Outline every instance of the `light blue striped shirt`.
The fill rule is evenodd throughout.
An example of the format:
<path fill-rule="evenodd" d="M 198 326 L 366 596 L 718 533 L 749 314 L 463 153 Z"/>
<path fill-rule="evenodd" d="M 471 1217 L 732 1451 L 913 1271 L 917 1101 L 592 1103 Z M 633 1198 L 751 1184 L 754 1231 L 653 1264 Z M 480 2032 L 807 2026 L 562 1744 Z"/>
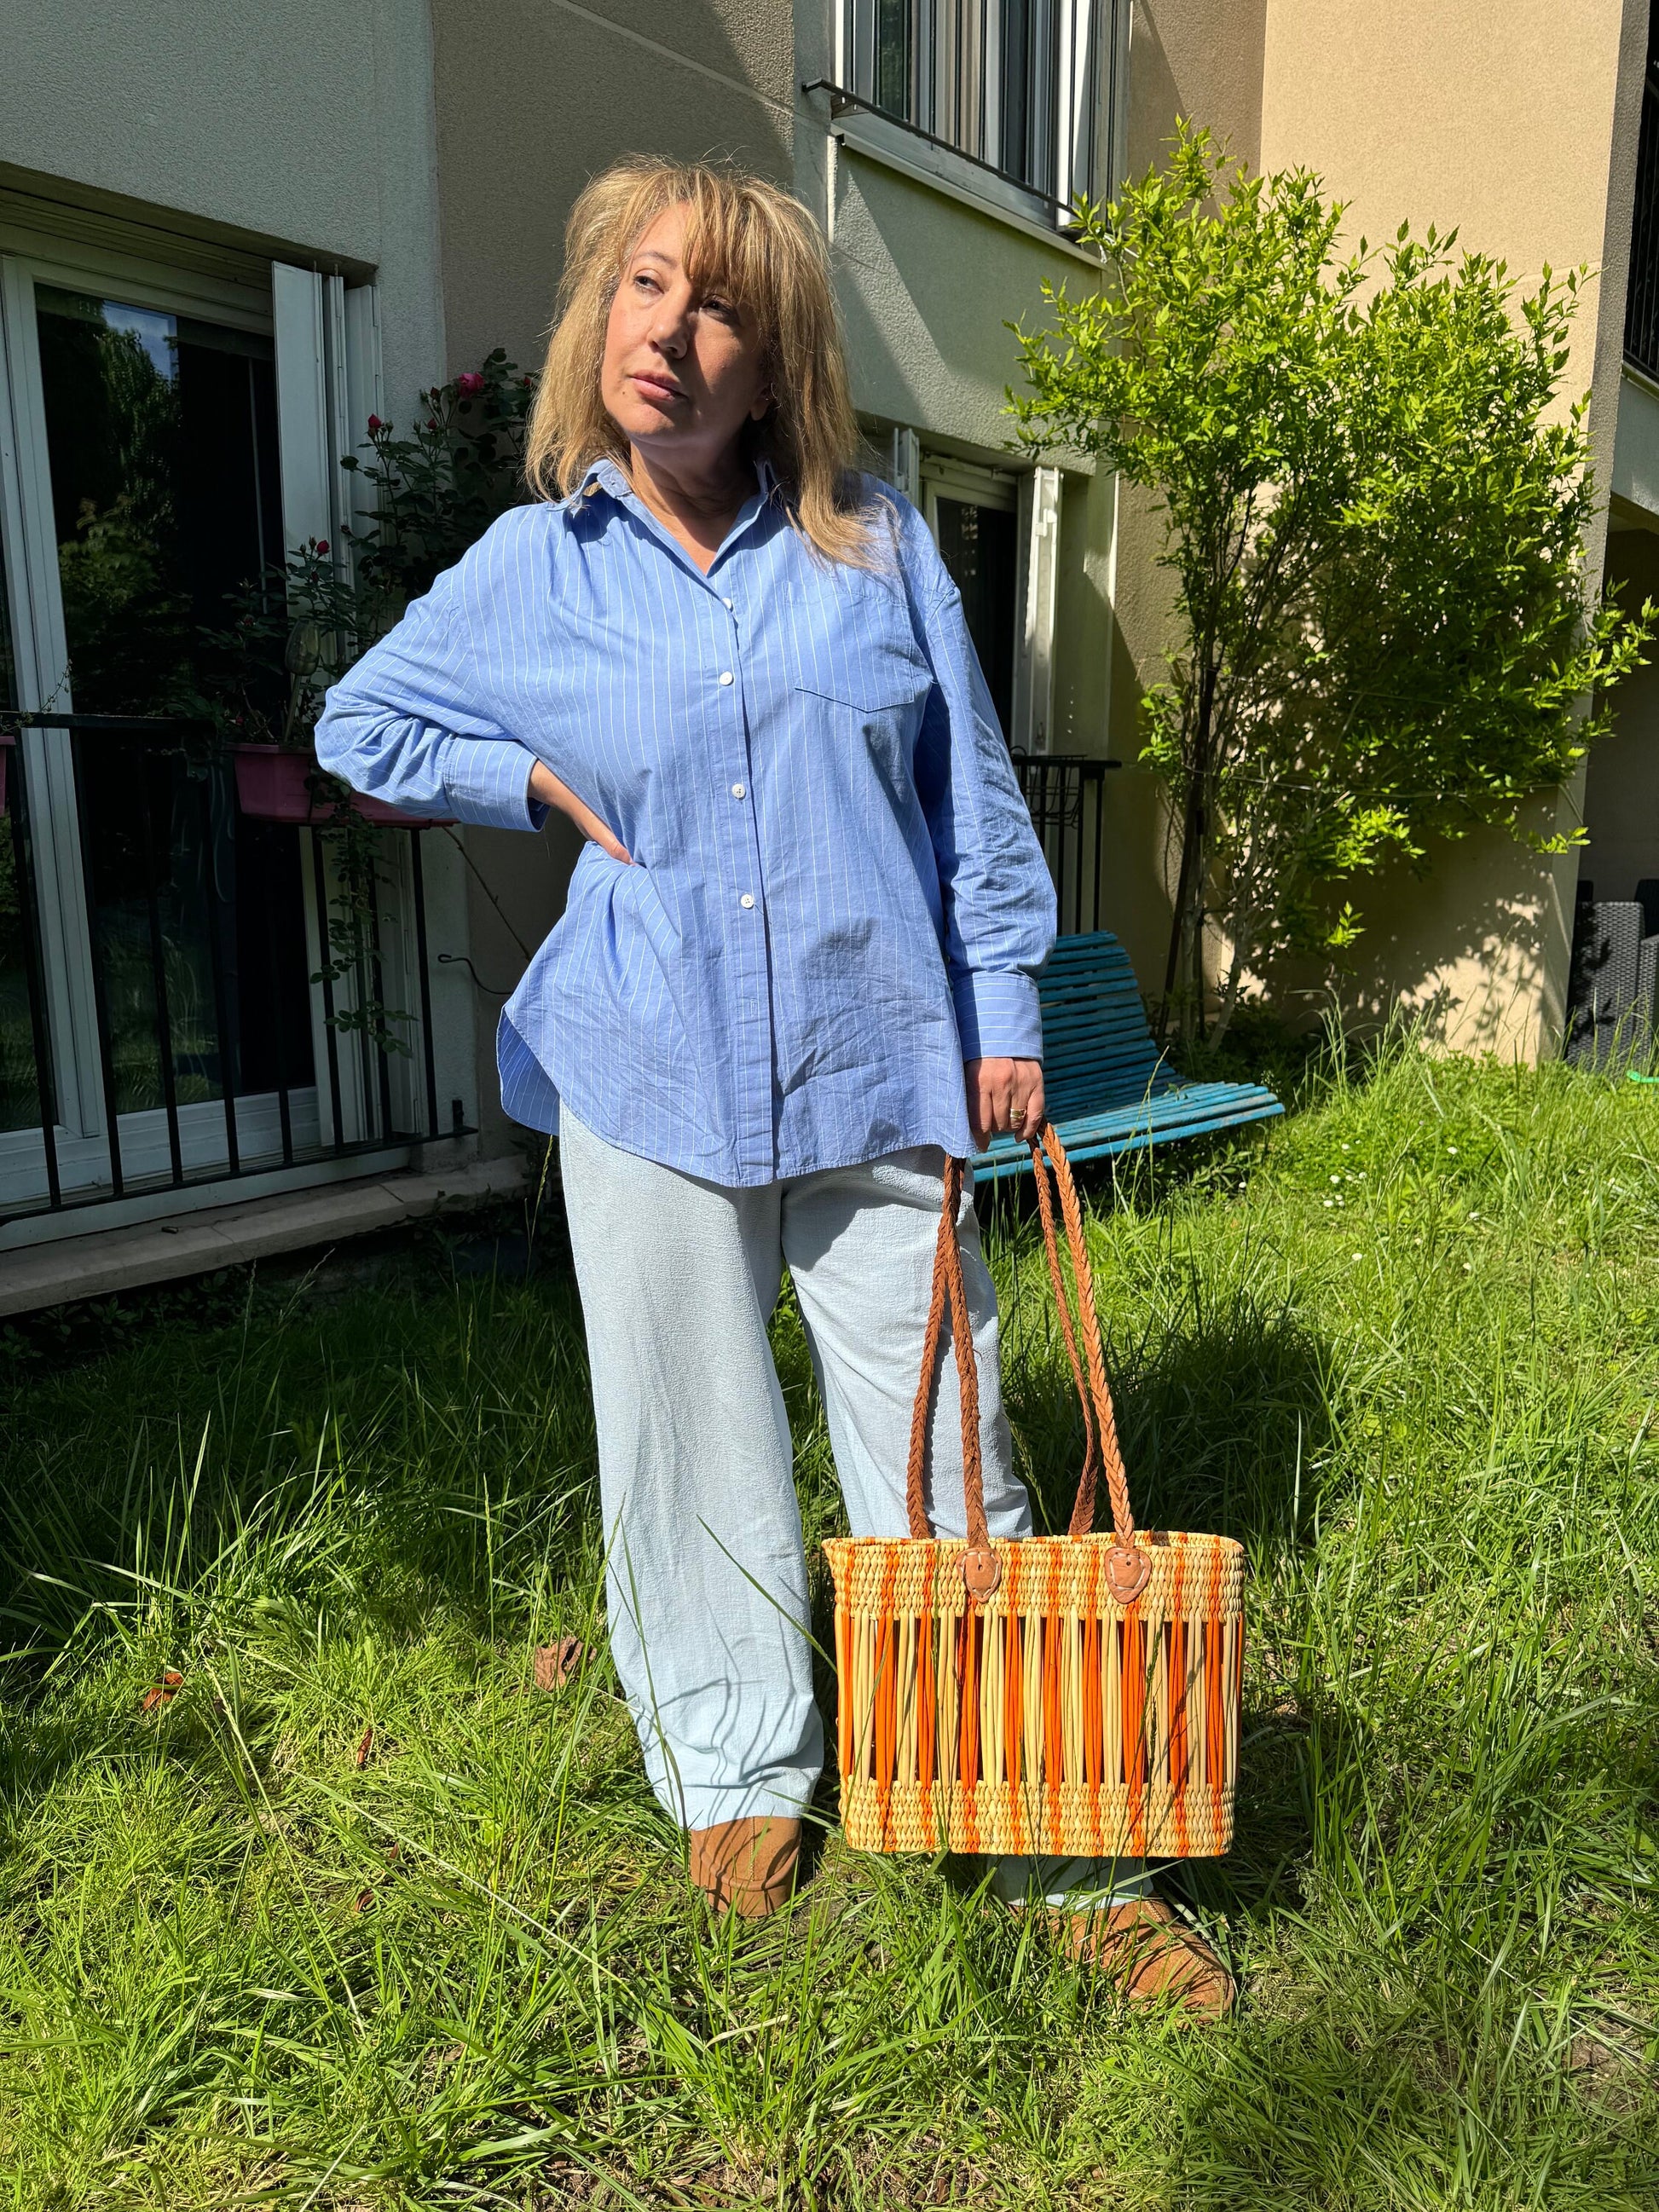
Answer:
<path fill-rule="evenodd" d="M 819 559 L 792 526 L 769 476 L 741 512 L 706 577 L 605 461 L 572 499 L 510 511 L 331 690 L 316 738 L 319 761 L 359 789 L 415 813 L 535 830 L 545 812 L 526 793 L 534 755 L 612 827 L 635 865 L 585 846 L 562 915 L 501 1015 L 497 1048 L 505 1109 L 522 1124 L 552 1130 L 561 1095 L 583 1124 L 620 1148 L 726 1186 L 756 1186 L 921 1145 L 969 1151 L 963 1058 L 1042 1055 L 1036 975 L 1054 934 L 1054 892 L 967 630 L 959 596 L 916 510 L 887 488 L 894 554 L 879 574 Z"/>

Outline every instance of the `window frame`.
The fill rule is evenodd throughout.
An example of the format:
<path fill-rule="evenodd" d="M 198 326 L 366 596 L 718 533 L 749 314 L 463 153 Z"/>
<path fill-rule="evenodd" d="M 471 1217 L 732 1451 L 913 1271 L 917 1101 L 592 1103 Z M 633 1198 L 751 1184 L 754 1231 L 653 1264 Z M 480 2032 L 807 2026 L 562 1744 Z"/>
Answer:
<path fill-rule="evenodd" d="M 1003 107 L 1004 11 L 1012 0 L 899 0 L 908 23 L 908 85 L 902 113 L 882 103 L 877 45 L 882 9 L 893 0 L 837 0 L 834 45 L 840 81 L 805 88 L 829 92 L 837 118 L 855 110 L 859 125 L 878 134 L 884 125 L 950 161 L 962 181 L 993 204 L 1007 205 L 1060 234 L 1073 228 L 1076 201 L 1102 197 L 1115 181 L 1133 0 L 1042 0 L 1053 33 L 1051 49 L 1037 57 L 1045 90 L 1024 126 L 1035 131 L 1043 150 L 1022 172 L 1003 166 L 1009 137 Z M 979 50 L 965 64 L 957 49 L 956 34 L 966 21 Z M 942 97 L 960 110 L 964 100 L 978 112 L 970 120 L 941 109 Z M 942 94 L 940 78 L 953 76 L 956 90 Z"/>
<path fill-rule="evenodd" d="M 278 269 L 317 289 L 319 370 L 314 416 L 297 403 L 278 419 L 285 548 L 293 546 L 289 487 L 321 458 L 319 528 L 343 559 L 342 525 L 361 519 L 367 484 L 338 465 L 342 430 L 381 408 L 378 303 L 374 286 L 238 254 L 246 275 L 161 262 L 102 241 L 88 216 L 88 235 L 58 234 L 40 222 L 21 221 L 0 197 L 0 557 L 4 562 L 19 711 L 73 710 L 58 569 L 37 314 L 37 285 L 82 292 L 270 337 L 291 398 L 310 371 L 277 314 Z M 0 1132 L 0 1204 L 27 1209 L 14 1223 L 0 1217 L 0 1249 L 25 1236 L 88 1230 L 100 1220 L 155 1218 L 276 1183 L 287 1188 L 334 1180 L 342 1170 L 328 1152 L 333 1120 L 319 990 L 312 991 L 315 1082 L 288 1093 L 294 1144 L 319 1155 L 289 1170 L 253 1164 L 279 1148 L 276 1094 L 239 1097 L 235 1113 L 246 1170 L 233 1180 L 148 1191 L 142 1185 L 167 1158 L 165 1109 L 143 1109 L 119 1115 L 123 1176 L 138 1189 L 102 1206 L 72 1200 L 107 1179 L 110 1149 L 100 1070 L 79 807 L 70 733 L 46 726 L 23 729 L 10 773 L 28 779 L 32 854 L 59 1177 L 70 1209 L 47 1216 L 26 1211 L 47 1186 L 40 1126 Z M 210 1168 L 224 1147 L 223 1106 L 218 1101 L 176 1109 L 185 1171 Z M 348 1142 L 368 1133 L 367 1100 L 354 1054 L 340 1053 L 343 1126 Z M 308 974 L 321 965 L 311 838 L 300 840 Z M 358 1175 L 407 1158 L 406 1144 L 354 1160 Z M 381 947 L 390 970 L 400 975 L 412 951 L 396 942 Z M 395 858 L 401 912 L 409 912 L 406 856 Z"/>

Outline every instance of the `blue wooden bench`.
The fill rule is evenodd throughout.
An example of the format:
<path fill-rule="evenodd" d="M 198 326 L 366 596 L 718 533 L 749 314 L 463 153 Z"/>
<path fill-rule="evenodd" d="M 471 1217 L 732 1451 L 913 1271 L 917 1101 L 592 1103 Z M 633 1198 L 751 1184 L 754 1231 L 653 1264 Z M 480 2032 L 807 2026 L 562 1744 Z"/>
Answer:
<path fill-rule="evenodd" d="M 1257 1085 L 1212 1082 L 1182 1084 L 1165 1067 L 1146 1019 L 1134 975 L 1115 936 L 1100 932 L 1059 939 L 1040 978 L 1048 1112 L 1072 1160 L 1081 1161 L 1205 1134 L 1278 1115 L 1284 1107 L 1270 1091 Z M 1031 1170 L 1029 1151 L 1010 1136 L 1001 1136 L 972 1161 L 976 1178 L 983 1183 Z"/>

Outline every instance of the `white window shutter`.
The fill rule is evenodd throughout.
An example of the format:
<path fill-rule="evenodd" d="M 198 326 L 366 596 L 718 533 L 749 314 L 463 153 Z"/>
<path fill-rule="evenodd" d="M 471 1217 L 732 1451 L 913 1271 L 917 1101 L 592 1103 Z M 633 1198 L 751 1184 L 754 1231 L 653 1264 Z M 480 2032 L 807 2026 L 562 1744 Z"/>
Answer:
<path fill-rule="evenodd" d="M 1058 582 L 1060 473 L 1057 468 L 1041 466 L 1032 471 L 1028 495 L 1022 499 L 1022 514 L 1029 517 L 1023 561 L 1024 590 L 1022 628 L 1016 670 L 1012 741 L 1018 748 L 1036 754 L 1049 749 L 1053 708 L 1053 654 Z"/>
<path fill-rule="evenodd" d="M 336 525 L 335 465 L 330 448 L 325 281 L 317 272 L 274 262 L 272 279 L 278 434 L 285 556 L 314 540 L 333 541 Z"/>
<path fill-rule="evenodd" d="M 362 465 L 369 457 L 362 451 L 368 439 L 369 416 L 384 416 L 385 410 L 377 292 L 372 283 L 343 288 L 343 315 L 345 380 L 345 412 L 340 426 L 338 453 L 356 457 L 359 469 L 343 471 L 348 489 L 346 519 L 359 533 L 367 529 L 375 513 L 374 489 Z"/>
<path fill-rule="evenodd" d="M 290 553 L 313 538 L 328 542 L 337 571 L 343 579 L 350 568 L 346 529 L 363 530 L 373 512 L 372 489 L 362 471 L 342 465 L 346 454 L 357 454 L 368 436 L 368 416 L 382 410 L 379 320 L 374 286 L 347 286 L 344 279 L 287 264 L 272 264 L 278 422 L 285 550 Z"/>
<path fill-rule="evenodd" d="M 895 428 L 891 434 L 890 480 L 895 487 L 915 505 L 920 506 L 921 497 L 920 438 L 915 429 L 902 426 Z"/>
<path fill-rule="evenodd" d="M 343 577 L 349 572 L 349 550 L 343 532 L 353 514 L 351 473 L 341 465 L 347 449 L 348 399 L 348 343 L 345 306 L 346 289 L 343 277 L 332 276 L 323 278 L 323 309 L 326 455 L 331 514 L 329 538 L 337 572 Z"/>

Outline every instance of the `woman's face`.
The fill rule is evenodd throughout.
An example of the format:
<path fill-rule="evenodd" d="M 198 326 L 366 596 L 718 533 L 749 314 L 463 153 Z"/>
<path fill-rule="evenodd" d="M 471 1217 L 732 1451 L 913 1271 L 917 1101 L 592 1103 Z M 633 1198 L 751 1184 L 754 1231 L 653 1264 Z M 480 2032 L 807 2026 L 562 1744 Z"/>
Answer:
<path fill-rule="evenodd" d="M 673 465 L 711 470 L 734 449 L 745 421 L 761 419 L 770 404 L 761 337 L 750 316 L 714 288 L 701 292 L 687 277 L 682 258 L 689 209 L 680 204 L 663 211 L 642 234 L 624 268 L 610 310 L 601 374 L 601 396 L 607 413 L 635 447 Z"/>

